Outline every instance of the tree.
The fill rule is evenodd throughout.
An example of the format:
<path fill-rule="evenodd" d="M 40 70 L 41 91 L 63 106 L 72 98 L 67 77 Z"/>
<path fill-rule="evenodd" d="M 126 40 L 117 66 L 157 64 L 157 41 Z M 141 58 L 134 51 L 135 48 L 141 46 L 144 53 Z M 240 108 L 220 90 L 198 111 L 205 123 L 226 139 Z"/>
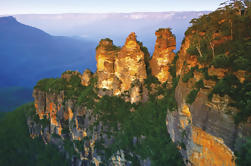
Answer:
<path fill-rule="evenodd" d="M 198 52 L 200 57 L 204 56 L 202 55 L 201 46 L 201 37 L 198 32 L 197 30 L 193 36 L 192 41 L 192 45 L 194 45 Z"/>
<path fill-rule="evenodd" d="M 205 35 L 205 38 L 206 40 L 209 44 L 212 51 L 212 56 L 215 57 L 215 45 L 213 41 L 214 41 L 213 31 L 212 33 L 212 31 L 208 31 Z"/>

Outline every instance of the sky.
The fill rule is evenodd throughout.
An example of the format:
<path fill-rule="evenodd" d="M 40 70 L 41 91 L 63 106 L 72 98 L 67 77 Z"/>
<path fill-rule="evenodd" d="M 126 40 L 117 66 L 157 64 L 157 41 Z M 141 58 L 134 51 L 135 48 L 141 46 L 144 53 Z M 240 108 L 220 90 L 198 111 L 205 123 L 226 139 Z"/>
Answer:
<path fill-rule="evenodd" d="M 0 0 L 0 14 L 44 14 L 67 13 L 118 13 L 141 12 L 151 12 L 174 11 L 210 11 L 214 10 L 218 8 L 220 3 L 224 2 L 226 0 Z"/>

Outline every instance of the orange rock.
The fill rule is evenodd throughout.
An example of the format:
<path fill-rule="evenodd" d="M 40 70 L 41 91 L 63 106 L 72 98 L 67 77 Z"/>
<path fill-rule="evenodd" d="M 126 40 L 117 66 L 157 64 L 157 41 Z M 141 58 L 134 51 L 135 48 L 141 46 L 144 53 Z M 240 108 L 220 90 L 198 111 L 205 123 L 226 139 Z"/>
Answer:
<path fill-rule="evenodd" d="M 162 83 L 166 82 L 167 81 L 171 82 L 172 78 L 172 77 L 169 71 L 169 65 L 171 65 L 173 60 L 175 56 L 175 53 L 172 51 L 176 49 L 176 41 L 175 37 L 170 30 L 170 29 L 166 28 L 168 29 L 160 29 L 154 34 L 158 37 L 157 38 L 155 45 L 155 49 L 151 60 L 150 61 L 150 66 L 152 71 L 152 75 L 153 75 Z"/>
<path fill-rule="evenodd" d="M 97 83 L 98 88 L 102 88 L 110 90 L 115 90 L 119 88 L 120 86 L 119 82 L 117 81 L 116 80 L 114 72 L 114 67 L 115 57 L 117 56 L 119 49 L 119 48 L 113 45 L 113 41 L 109 39 L 102 39 L 99 43 L 96 50 L 97 69 L 98 85 Z"/>
<path fill-rule="evenodd" d="M 146 72 L 146 68 L 145 59 L 147 58 L 145 54 L 141 49 L 141 47 L 139 43 L 136 39 L 136 37 L 135 33 L 131 33 L 127 38 L 125 44 L 119 52 L 117 57 L 115 59 L 115 63 L 114 67 L 115 71 L 115 75 L 121 82 L 121 92 L 126 91 L 130 89 L 133 81 L 138 80 L 142 83 L 147 76 Z"/>
<path fill-rule="evenodd" d="M 214 68 L 212 65 L 208 70 L 208 75 L 211 76 L 217 76 L 218 79 L 222 79 L 228 71 L 228 69 L 222 68 Z"/>
<path fill-rule="evenodd" d="M 239 80 L 242 84 L 245 80 L 246 78 L 246 75 L 251 75 L 249 74 L 251 73 L 247 74 L 248 73 L 244 70 L 238 70 L 238 71 L 233 73 Z"/>
<path fill-rule="evenodd" d="M 184 64 L 184 62 L 185 62 L 187 58 L 187 53 L 186 55 L 187 50 L 190 46 L 190 42 L 189 37 L 188 35 L 184 40 L 181 46 L 180 50 L 178 54 L 179 57 L 176 63 L 176 75 L 181 75 Z"/>
<path fill-rule="evenodd" d="M 213 136 L 208 133 L 197 127 L 193 126 L 192 129 L 192 137 L 193 143 L 200 147 L 200 151 L 193 151 L 193 152 L 189 157 L 190 162 L 191 160 L 192 165 L 201 166 L 234 166 L 235 164 L 235 158 L 233 153 L 224 143 L 222 139 Z"/>
<path fill-rule="evenodd" d="M 86 69 L 81 77 L 81 84 L 84 86 L 89 86 L 90 85 L 90 81 L 92 77 L 92 72 L 90 70 Z"/>

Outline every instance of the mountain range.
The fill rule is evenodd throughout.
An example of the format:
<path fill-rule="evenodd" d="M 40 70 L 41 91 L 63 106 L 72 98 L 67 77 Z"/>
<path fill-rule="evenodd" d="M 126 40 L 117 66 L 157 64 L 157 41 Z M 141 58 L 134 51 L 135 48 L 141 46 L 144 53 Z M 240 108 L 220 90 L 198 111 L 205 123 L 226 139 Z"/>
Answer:
<path fill-rule="evenodd" d="M 4 17 L 0 18 L 0 72 L 1 81 L 0 84 L 1 87 L 12 86 L 16 86 L 31 87 L 40 79 L 44 78 L 45 76 L 54 77 L 59 76 L 59 73 L 65 71 L 65 69 L 77 69 L 81 70 L 81 67 L 84 63 L 88 69 L 95 70 L 95 59 L 92 55 L 94 54 L 96 43 L 86 40 L 60 36 L 53 36 L 39 29 L 18 22 L 15 18 L 10 16 L 11 17 Z"/>

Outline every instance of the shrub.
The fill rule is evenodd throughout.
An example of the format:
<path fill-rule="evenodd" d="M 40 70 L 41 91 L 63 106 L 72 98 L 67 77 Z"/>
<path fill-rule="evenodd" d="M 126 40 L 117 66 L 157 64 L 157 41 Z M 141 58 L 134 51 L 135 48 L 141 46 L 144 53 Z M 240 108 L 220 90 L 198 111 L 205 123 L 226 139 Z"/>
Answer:
<path fill-rule="evenodd" d="M 199 89 L 194 89 L 191 91 L 190 92 L 186 98 L 186 103 L 191 104 L 195 101 L 196 98 L 199 91 Z"/>
<path fill-rule="evenodd" d="M 251 139 L 250 137 L 246 137 L 248 138 L 243 139 L 240 146 L 236 152 L 235 152 L 237 157 L 236 162 L 239 166 L 246 166 L 251 165 L 251 157 L 250 159 L 251 153 Z"/>
<path fill-rule="evenodd" d="M 189 79 L 194 77 L 193 70 L 190 70 L 188 73 L 184 74 L 183 78 L 182 79 L 183 82 L 188 82 Z"/>
<path fill-rule="evenodd" d="M 200 88 L 204 88 L 204 84 L 203 80 L 200 80 L 195 83 L 195 88 L 200 89 Z"/>
<path fill-rule="evenodd" d="M 190 55 L 194 55 L 199 56 L 199 53 L 195 46 L 191 46 L 187 49 L 187 53 Z"/>
<path fill-rule="evenodd" d="M 220 54 L 216 56 L 215 57 L 212 62 L 212 65 L 217 68 L 225 68 L 230 66 L 230 62 L 228 57 L 224 54 Z"/>

